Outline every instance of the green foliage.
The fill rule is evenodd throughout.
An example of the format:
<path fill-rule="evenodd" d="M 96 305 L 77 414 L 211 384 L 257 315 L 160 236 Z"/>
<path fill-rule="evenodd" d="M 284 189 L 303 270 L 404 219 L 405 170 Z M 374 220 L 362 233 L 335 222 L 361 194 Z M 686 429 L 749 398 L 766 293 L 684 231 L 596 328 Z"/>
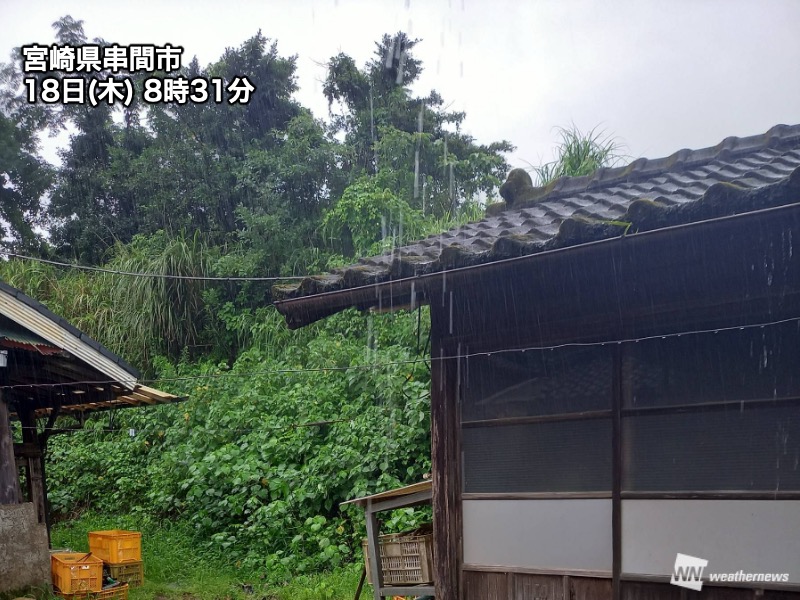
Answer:
<path fill-rule="evenodd" d="M 48 459 L 52 509 L 66 518 L 87 509 L 139 518 L 149 515 L 187 523 L 198 546 L 209 552 L 219 552 L 247 567 L 265 569 L 273 580 L 344 564 L 356 557 L 365 526 L 360 509 L 340 510 L 343 500 L 419 480 L 430 470 L 429 371 L 418 354 L 423 348 L 428 326 L 418 332 L 417 325 L 428 321 L 413 314 L 366 316 L 346 312 L 317 325 L 298 338 L 288 335 L 241 353 L 230 370 L 225 364 L 157 361 L 162 380 L 159 386 L 190 398 L 185 403 L 120 413 L 113 421 L 114 431 L 108 431 L 108 417 L 98 417 L 71 437 L 55 437 Z M 391 527 L 415 526 L 430 513 L 418 510 L 400 514 Z"/>
<path fill-rule="evenodd" d="M 386 35 L 377 43 L 374 57 L 360 71 L 351 57 L 341 53 L 330 60 L 323 90 L 331 108 L 332 130 L 344 136 L 348 151 L 343 155 L 344 165 L 355 175 L 377 175 L 381 186 L 388 188 L 415 209 L 438 216 L 456 211 L 461 203 L 475 199 L 481 194 L 492 194 L 509 168 L 502 154 L 514 149 L 506 140 L 482 146 L 460 129 L 465 117 L 464 113 L 447 111 L 442 97 L 434 90 L 424 97 L 412 97 L 410 90 L 422 71 L 422 63 L 413 56 L 413 49 L 419 42 L 400 32 L 393 36 Z"/>
<path fill-rule="evenodd" d="M 534 168 L 536 179 L 536 185 L 543 186 L 554 180 L 564 176 L 579 176 L 588 175 L 600 168 L 614 166 L 626 158 L 620 152 L 622 147 L 616 139 L 605 136 L 595 128 L 586 133 L 581 132 L 574 125 L 569 128 L 558 127 L 560 141 L 556 149 L 557 156 L 556 160 Z"/>
<path fill-rule="evenodd" d="M 176 358 L 195 349 L 213 325 L 208 317 L 203 298 L 205 283 L 196 280 L 122 276 L 58 270 L 48 265 L 24 260 L 0 261 L 0 278 L 42 302 L 55 313 L 65 317 L 77 327 L 130 361 L 145 368 L 149 367 L 154 356 L 163 354 Z M 170 238 L 160 232 L 151 237 L 138 236 L 128 245 L 119 244 L 112 251 L 112 260 L 105 266 L 118 271 L 151 273 L 199 278 L 209 274 L 209 252 L 198 236 Z"/>
<path fill-rule="evenodd" d="M 341 244 L 338 249 L 347 255 L 374 255 L 390 249 L 394 245 L 401 245 L 416 238 L 421 228 L 422 214 L 410 207 L 408 203 L 394 195 L 388 188 L 380 188 L 377 178 L 361 178 L 348 187 L 334 208 L 326 213 L 322 221 L 323 235 L 327 239 Z"/>
<path fill-rule="evenodd" d="M 25 126 L 15 127 L 14 122 L 4 114 L 0 108 L 0 239 L 11 238 L 23 249 L 35 248 L 39 243 L 33 227 L 40 222 L 43 207 L 41 199 L 50 186 L 52 177 L 52 169 L 46 162 L 36 155 L 37 147 L 35 132 Z"/>
<path fill-rule="evenodd" d="M 139 277 L 121 276 L 114 279 L 113 294 L 114 306 L 120 311 L 117 320 L 120 328 L 131 336 L 127 344 L 128 355 L 137 358 L 141 363 L 149 364 L 152 354 L 165 354 L 176 358 L 184 351 L 192 350 L 200 341 L 206 317 L 202 295 L 205 283 L 201 280 L 158 277 Z M 161 233 L 148 238 L 137 237 L 127 246 L 118 246 L 111 267 L 124 272 L 140 272 L 189 278 L 193 277 L 202 278 L 209 274 L 209 254 L 198 234 L 188 238 L 182 235 L 172 239 Z"/>

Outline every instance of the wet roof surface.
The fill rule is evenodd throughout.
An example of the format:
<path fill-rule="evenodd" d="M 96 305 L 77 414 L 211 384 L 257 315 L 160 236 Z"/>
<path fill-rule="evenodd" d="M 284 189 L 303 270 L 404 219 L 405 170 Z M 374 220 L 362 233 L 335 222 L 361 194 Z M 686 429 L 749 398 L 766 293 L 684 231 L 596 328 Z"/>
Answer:
<path fill-rule="evenodd" d="M 41 303 L 27 295 L 18 289 L 0 280 L 0 292 L 4 292 L 15 298 L 21 302 L 35 310 L 58 326 L 66 330 L 73 335 L 77 337 L 84 343 L 93 348 L 105 357 L 117 364 L 126 371 L 134 378 L 140 377 L 139 371 L 133 367 L 119 356 L 112 352 L 83 332 L 78 329 L 62 317 L 58 316 Z"/>
<path fill-rule="evenodd" d="M 753 193 L 787 184 L 800 188 L 800 125 L 779 125 L 760 135 L 741 138 L 728 138 L 717 146 L 698 150 L 682 150 L 662 159 L 639 159 L 624 167 L 601 169 L 586 177 L 562 178 L 543 188 L 527 188 L 512 208 L 494 207 L 497 214 L 375 257 L 365 258 L 352 265 L 289 285 L 275 286 L 274 294 L 277 300 L 286 300 L 467 266 L 618 236 L 625 232 L 643 231 L 800 201 L 800 194 Z"/>

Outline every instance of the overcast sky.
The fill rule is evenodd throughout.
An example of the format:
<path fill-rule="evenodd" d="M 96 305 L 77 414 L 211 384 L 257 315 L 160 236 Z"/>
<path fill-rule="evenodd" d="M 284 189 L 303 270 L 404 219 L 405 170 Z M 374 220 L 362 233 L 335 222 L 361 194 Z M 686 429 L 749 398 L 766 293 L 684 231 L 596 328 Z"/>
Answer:
<path fill-rule="evenodd" d="M 225 47 L 237 46 L 261 29 L 267 37 L 277 40 L 281 55 L 298 54 L 298 100 L 323 118 L 328 106 L 321 92 L 325 61 L 342 50 L 362 64 L 369 58 L 380 35 L 403 30 L 423 40 L 414 50 L 426 69 L 414 92 L 439 91 L 453 110 L 466 111 L 465 129 L 483 144 L 505 138 L 518 147 L 509 158 L 514 167 L 549 160 L 556 137 L 555 126 L 574 124 L 585 130 L 597 126 L 618 137 L 632 157 L 661 157 L 682 148 L 712 146 L 728 136 L 758 134 L 779 123 L 800 123 L 800 0 L 672 0 L 666 1 L 478 0 L 227 0 L 139 0 L 133 3 L 91 0 L 0 0 L 0 55 L 5 59 L 14 47 L 26 43 L 53 43 L 52 22 L 66 14 L 85 21 L 86 35 L 120 43 L 168 43 L 184 46 L 186 62 L 195 54 L 203 65 L 219 58 Z"/>

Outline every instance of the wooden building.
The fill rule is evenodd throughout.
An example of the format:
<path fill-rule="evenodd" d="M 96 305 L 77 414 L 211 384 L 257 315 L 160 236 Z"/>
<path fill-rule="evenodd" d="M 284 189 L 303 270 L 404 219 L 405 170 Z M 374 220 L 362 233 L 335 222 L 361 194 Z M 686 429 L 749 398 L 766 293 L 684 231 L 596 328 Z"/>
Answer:
<path fill-rule="evenodd" d="M 296 285 L 276 288 L 283 300 L 277 304 L 290 327 L 299 327 L 349 307 L 394 309 L 430 304 L 432 325 L 432 456 L 437 600 L 539 600 L 800 598 L 800 126 L 777 126 L 761 136 L 727 139 L 717 146 L 599 171 L 588 177 L 561 179 L 544 188 L 535 188 L 517 171 L 500 190 L 507 201 L 482 220 Z M 701 593 L 670 584 L 679 554 L 707 561 Z M 723 575 L 733 581 L 709 582 L 710 575 Z"/>
<path fill-rule="evenodd" d="M 0 594 L 30 585 L 50 584 L 50 566 L 48 548 L 49 521 L 44 460 L 48 438 L 56 431 L 56 417 L 71 414 L 82 424 L 84 416 L 96 411 L 173 402 L 180 398 L 137 383 L 139 373 L 120 358 L 30 297 L 0 280 L 0 557 Z M 22 443 L 13 443 L 11 420 L 20 420 Z"/>

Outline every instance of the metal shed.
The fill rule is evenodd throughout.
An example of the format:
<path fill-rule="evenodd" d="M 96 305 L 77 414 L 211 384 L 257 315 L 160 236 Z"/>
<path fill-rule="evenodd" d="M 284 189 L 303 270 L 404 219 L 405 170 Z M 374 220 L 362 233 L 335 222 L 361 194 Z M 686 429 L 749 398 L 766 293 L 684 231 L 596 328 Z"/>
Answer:
<path fill-rule="evenodd" d="M 0 546 L 4 551 L 0 567 L 0 593 L 33 585 L 50 584 L 50 566 L 48 547 L 49 520 L 44 462 L 48 439 L 59 415 L 71 415 L 81 420 L 87 414 L 97 411 L 174 402 L 181 398 L 138 383 L 139 373 L 122 359 L 27 295 L 0 280 Z M 18 418 L 22 428 L 22 443 L 14 444 L 10 422 Z M 24 485 L 19 482 L 22 470 Z"/>

